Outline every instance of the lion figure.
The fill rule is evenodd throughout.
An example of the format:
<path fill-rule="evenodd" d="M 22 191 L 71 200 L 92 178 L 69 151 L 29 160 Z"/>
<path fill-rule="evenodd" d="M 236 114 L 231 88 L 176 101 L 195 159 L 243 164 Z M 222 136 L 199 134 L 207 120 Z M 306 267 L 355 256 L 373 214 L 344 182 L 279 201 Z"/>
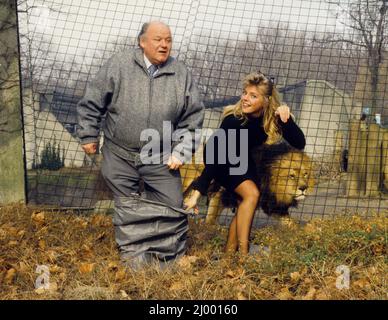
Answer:
<path fill-rule="evenodd" d="M 288 209 L 291 207 L 297 207 L 298 202 L 305 199 L 306 195 L 313 189 L 315 182 L 312 172 L 313 171 L 312 160 L 307 154 L 299 150 L 293 149 L 288 145 L 283 143 L 275 145 L 266 146 L 259 150 L 255 150 L 253 154 L 257 169 L 257 173 L 258 179 L 257 183 L 261 194 L 260 198 L 259 205 L 266 214 L 288 215 Z"/>

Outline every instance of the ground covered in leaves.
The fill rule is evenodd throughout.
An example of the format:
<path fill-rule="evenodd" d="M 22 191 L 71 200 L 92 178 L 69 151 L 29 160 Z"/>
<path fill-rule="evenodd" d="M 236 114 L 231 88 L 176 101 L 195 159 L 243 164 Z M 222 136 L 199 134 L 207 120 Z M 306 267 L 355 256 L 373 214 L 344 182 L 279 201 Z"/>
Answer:
<path fill-rule="evenodd" d="M 386 212 L 366 220 L 356 215 L 336 218 L 332 220 L 314 220 L 302 226 L 290 221 L 284 221 L 276 227 L 267 227 L 253 232 L 255 242 L 261 249 L 258 253 L 243 259 L 239 256 L 225 257 L 221 254 L 226 236 L 226 228 L 218 226 L 208 226 L 198 219 L 190 221 L 189 247 L 187 255 L 176 264 L 173 269 L 161 270 L 153 266 L 137 272 L 126 270 L 120 263 L 114 241 L 111 217 L 99 214 L 80 215 L 73 212 L 63 212 L 29 208 L 22 205 L 0 207 L 0 299 L 383 299 L 387 299 L 387 259 L 386 252 L 388 219 Z M 35 286 L 47 283 L 45 288 Z"/>

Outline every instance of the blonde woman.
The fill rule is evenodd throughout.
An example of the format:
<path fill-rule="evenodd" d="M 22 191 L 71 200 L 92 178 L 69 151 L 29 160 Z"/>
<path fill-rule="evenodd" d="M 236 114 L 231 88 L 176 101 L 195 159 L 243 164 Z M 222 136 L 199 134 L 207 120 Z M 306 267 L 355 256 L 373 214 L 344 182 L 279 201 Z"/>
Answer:
<path fill-rule="evenodd" d="M 258 203 L 260 192 L 255 182 L 255 165 L 248 152 L 253 148 L 263 144 L 272 144 L 278 142 L 282 137 L 294 148 L 301 149 L 305 148 L 305 138 L 303 133 L 293 120 L 288 105 L 280 105 L 278 93 L 272 81 L 263 74 L 259 72 L 250 74 L 243 80 L 243 91 L 241 97 L 237 104 L 226 107 L 223 114 L 223 120 L 218 130 L 225 130 L 224 141 L 222 141 L 224 148 L 220 150 L 226 152 L 226 157 L 222 157 L 222 161 L 218 161 L 220 139 L 209 139 L 204 150 L 204 156 L 205 168 L 200 177 L 194 181 L 192 186 L 194 190 L 184 203 L 186 208 L 197 210 L 197 202 L 201 194 L 206 196 L 208 187 L 213 179 L 229 191 L 235 192 L 241 200 L 229 228 L 229 232 L 225 250 L 229 253 L 238 251 L 245 256 L 249 251 L 249 237 L 255 210 Z M 234 150 L 243 150 L 241 143 L 248 144 L 247 165 L 247 171 L 243 174 L 230 174 L 230 169 L 238 166 L 229 161 L 230 137 L 228 133 L 232 129 L 236 134 L 236 138 L 232 140 Z M 247 141 L 239 141 L 245 128 L 244 137 L 248 137 Z M 212 155 L 211 159 L 206 159 L 208 154 Z M 218 135 L 214 133 L 213 137 Z"/>

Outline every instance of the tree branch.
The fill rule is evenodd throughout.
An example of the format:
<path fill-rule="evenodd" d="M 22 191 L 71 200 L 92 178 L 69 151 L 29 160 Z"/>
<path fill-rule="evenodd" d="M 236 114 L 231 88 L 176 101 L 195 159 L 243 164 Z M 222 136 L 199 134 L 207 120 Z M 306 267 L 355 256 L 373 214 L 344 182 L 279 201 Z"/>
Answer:
<path fill-rule="evenodd" d="M 366 45 L 362 43 L 356 42 L 352 40 L 348 39 L 324 39 L 320 40 L 315 38 L 314 37 L 313 42 L 318 43 L 346 43 L 350 44 L 354 46 L 365 48 L 367 49 L 368 48 L 367 45 Z"/>

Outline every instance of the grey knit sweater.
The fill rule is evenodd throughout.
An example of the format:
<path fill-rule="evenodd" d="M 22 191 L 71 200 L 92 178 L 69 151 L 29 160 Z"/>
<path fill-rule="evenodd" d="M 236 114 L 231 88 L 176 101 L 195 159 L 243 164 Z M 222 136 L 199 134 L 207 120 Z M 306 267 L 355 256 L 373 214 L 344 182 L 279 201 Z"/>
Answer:
<path fill-rule="evenodd" d="M 192 140 L 191 144 L 180 145 L 180 148 L 195 150 L 195 143 L 194 130 L 202 128 L 204 114 L 204 108 L 197 88 L 190 73 L 184 64 L 170 57 L 154 77 L 149 76 L 144 60 L 142 50 L 138 48 L 133 50 L 127 50 L 114 54 L 101 68 L 95 77 L 87 86 L 84 97 L 80 100 L 77 106 L 78 120 L 77 134 L 82 144 L 98 141 L 101 119 L 106 114 L 104 130 L 104 140 L 107 147 L 117 154 L 125 158 L 129 152 L 139 151 L 148 141 L 141 141 L 141 133 L 146 129 L 151 129 L 155 132 L 159 133 L 160 139 L 151 143 L 162 145 L 167 136 L 163 136 L 163 121 L 170 121 L 172 132 L 179 132 L 190 133 Z M 173 149 L 180 142 L 176 142 L 171 144 Z"/>

